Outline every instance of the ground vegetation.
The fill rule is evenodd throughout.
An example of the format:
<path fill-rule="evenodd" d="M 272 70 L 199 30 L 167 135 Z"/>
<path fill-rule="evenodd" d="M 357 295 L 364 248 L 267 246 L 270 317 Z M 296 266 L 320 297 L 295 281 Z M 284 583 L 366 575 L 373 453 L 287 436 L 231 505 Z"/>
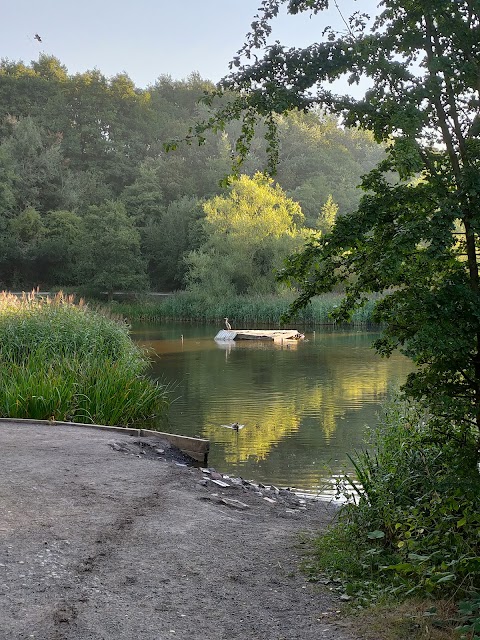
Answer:
<path fill-rule="evenodd" d="M 169 403 L 167 387 L 146 376 L 149 361 L 144 352 L 131 341 L 128 327 L 124 321 L 113 319 L 91 309 L 83 303 L 75 304 L 72 299 L 59 294 L 54 298 L 40 298 L 34 294 L 19 297 L 4 293 L 0 294 L 0 365 L 2 369 L 0 384 L 0 417 L 19 418 L 126 426 L 137 425 L 155 429 L 165 424 Z"/>

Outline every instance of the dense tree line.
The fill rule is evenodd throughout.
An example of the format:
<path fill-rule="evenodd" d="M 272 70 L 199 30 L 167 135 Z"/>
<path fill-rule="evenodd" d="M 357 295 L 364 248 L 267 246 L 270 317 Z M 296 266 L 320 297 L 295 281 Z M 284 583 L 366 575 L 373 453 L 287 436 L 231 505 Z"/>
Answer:
<path fill-rule="evenodd" d="M 171 290 L 185 287 L 187 283 L 209 287 L 208 281 L 199 276 L 199 262 L 213 252 L 221 234 L 211 213 L 220 198 L 230 198 L 230 211 L 238 205 L 238 190 L 220 188 L 220 180 L 230 171 L 239 126 L 232 122 L 221 135 L 208 134 L 206 144 L 186 146 L 175 152 L 165 153 L 164 142 L 182 136 L 195 121 L 208 116 L 208 106 L 197 101 L 212 85 L 195 74 L 180 82 L 163 75 L 148 89 L 138 89 L 124 73 L 108 79 L 96 70 L 70 76 L 59 60 L 43 55 L 29 65 L 3 60 L 0 66 L 0 288 L 88 285 L 93 290 L 136 289 Z M 326 231 L 337 213 L 346 214 L 358 204 L 359 195 L 355 188 L 361 176 L 374 166 L 383 153 L 370 134 L 342 128 L 334 118 L 317 113 L 293 113 L 278 120 L 282 153 L 276 177 L 284 198 L 299 203 L 303 214 L 296 219 L 296 235 L 308 228 Z M 281 233 L 271 237 L 264 249 L 256 251 L 261 274 L 259 290 L 276 288 L 273 278 L 262 278 L 293 246 Z M 231 237 L 231 244 L 223 246 L 224 259 L 233 273 L 230 285 L 238 291 L 256 290 L 251 277 L 249 285 L 234 286 L 245 266 L 242 253 Z M 253 139 L 252 152 L 242 171 L 252 178 L 265 165 L 266 151 L 262 134 Z M 244 231 L 254 247 L 257 228 L 248 224 Z M 271 184 L 252 181 L 260 190 L 267 199 Z"/>

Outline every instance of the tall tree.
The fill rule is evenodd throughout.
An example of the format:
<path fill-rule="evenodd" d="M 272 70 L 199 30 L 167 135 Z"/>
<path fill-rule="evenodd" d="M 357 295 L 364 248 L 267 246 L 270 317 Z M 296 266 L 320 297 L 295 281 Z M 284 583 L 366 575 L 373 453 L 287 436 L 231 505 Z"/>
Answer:
<path fill-rule="evenodd" d="M 78 269 L 80 283 L 97 293 L 106 293 L 111 300 L 115 290 L 128 290 L 139 291 L 147 287 L 147 281 L 144 261 L 140 251 L 140 236 L 133 223 L 126 213 L 123 203 L 116 201 L 109 201 L 99 206 L 91 206 L 83 218 L 82 223 L 82 251 L 78 260 Z"/>
<path fill-rule="evenodd" d="M 362 175 L 373 169 L 384 156 L 383 147 L 374 143 L 372 134 L 355 128 L 343 128 L 337 117 L 315 110 L 307 114 L 294 110 L 287 117 L 277 116 L 279 151 L 278 165 L 276 169 L 276 178 L 292 198 L 299 201 L 306 219 L 306 226 L 315 226 L 321 204 L 331 195 L 338 204 L 341 216 L 353 210 L 358 206 L 361 195 L 358 186 Z"/>
<path fill-rule="evenodd" d="M 185 196 L 170 203 L 159 220 L 152 220 L 142 231 L 143 247 L 148 266 L 148 272 L 152 286 L 157 290 L 169 291 L 181 289 L 184 284 L 187 267 L 184 258 L 186 253 L 197 249 L 200 245 L 203 238 L 202 225 L 204 214 L 201 202 L 195 198 Z"/>
<path fill-rule="evenodd" d="M 20 118 L 32 117 L 40 127 L 48 127 L 50 131 L 59 131 L 65 122 L 66 105 L 63 98 L 67 80 L 66 68 L 54 57 L 40 54 L 38 61 L 32 62 L 31 66 L 27 66 L 20 62 L 12 62 L 4 59 L 0 61 L 0 140 L 10 135 L 13 129 L 12 125 Z"/>
<path fill-rule="evenodd" d="M 154 160 L 149 159 L 140 165 L 139 174 L 136 180 L 125 188 L 122 193 L 121 199 L 125 205 L 127 212 L 135 221 L 137 227 L 141 228 L 158 222 L 165 209 L 163 191 L 160 185 L 160 181 L 157 170 L 157 165 Z"/>
<path fill-rule="evenodd" d="M 29 206 L 36 208 L 40 211 L 55 209 L 61 197 L 61 188 L 64 169 L 60 136 L 48 132 L 37 124 L 34 119 L 27 117 L 19 120 L 15 123 L 12 135 L 2 143 L 1 148 L 0 160 L 10 174 L 15 196 L 15 206 L 18 212 Z"/>
<path fill-rule="evenodd" d="M 81 258 L 83 249 L 82 226 L 82 219 L 77 215 L 69 211 L 58 210 L 49 212 L 43 217 L 43 232 L 37 246 L 37 276 L 43 284 L 50 285 L 71 286 L 78 284 L 78 263 Z"/>
<path fill-rule="evenodd" d="M 332 195 L 330 194 L 327 199 L 325 203 L 322 207 L 319 215 L 317 219 L 316 226 L 321 232 L 326 233 L 332 230 L 333 227 L 338 214 L 339 207 L 334 201 Z"/>
<path fill-rule="evenodd" d="M 476 0 L 382 0 L 380 14 L 373 23 L 358 12 L 345 21 L 345 31 L 339 34 L 326 27 L 323 40 L 305 48 L 286 48 L 277 42 L 270 44 L 272 22 L 284 4 L 291 15 L 307 11 L 320 16 L 330 0 L 264 0 L 243 46 L 232 63 L 232 73 L 223 80 L 219 94 L 235 90 L 236 97 L 207 122 L 197 124 L 192 133 L 202 137 L 206 128 L 221 126 L 232 117 L 243 117 L 243 130 L 236 147 L 238 163 L 244 157 L 259 117 L 266 121 L 272 168 L 277 160 L 276 115 L 295 109 L 306 110 L 320 108 L 342 118 L 346 126 L 359 126 L 372 132 L 376 140 L 386 145 L 387 157 L 362 180 L 364 195 L 356 212 L 346 218 L 339 217 L 331 233 L 308 243 L 303 253 L 292 258 L 283 278 L 302 287 L 295 309 L 341 282 L 346 286 L 346 299 L 336 316 L 343 319 L 372 292 L 386 293 L 377 306 L 376 318 L 385 324 L 384 336 L 377 343 L 378 351 L 388 355 L 398 346 L 418 364 L 418 370 L 408 378 L 407 391 L 427 402 L 433 412 L 456 430 L 462 424 L 465 434 L 472 429 L 480 436 L 480 306 L 479 283 L 480 185 L 480 1 Z M 360 99 L 333 94 L 330 82 L 344 78 L 351 84 L 367 81 L 365 93 Z"/>
<path fill-rule="evenodd" d="M 6 275 L 10 285 L 25 287 L 37 286 L 41 284 L 37 270 L 38 247 L 44 236 L 44 226 L 41 214 L 32 207 L 28 207 L 9 221 L 8 231 L 13 241 L 7 248 L 8 263 L 6 267 Z"/>
<path fill-rule="evenodd" d="M 272 180 L 259 173 L 252 178 L 243 176 L 231 186 L 228 195 L 215 197 L 205 203 L 204 208 L 206 215 L 204 225 L 205 241 L 198 250 L 190 253 L 187 258 L 189 269 L 187 277 L 190 288 L 207 293 L 214 297 L 236 294 L 256 294 L 273 293 L 279 288 L 275 281 L 274 270 L 281 267 L 286 256 L 301 244 L 303 237 L 298 228 L 304 220 L 299 204 L 288 198 L 279 185 L 275 185 Z"/>

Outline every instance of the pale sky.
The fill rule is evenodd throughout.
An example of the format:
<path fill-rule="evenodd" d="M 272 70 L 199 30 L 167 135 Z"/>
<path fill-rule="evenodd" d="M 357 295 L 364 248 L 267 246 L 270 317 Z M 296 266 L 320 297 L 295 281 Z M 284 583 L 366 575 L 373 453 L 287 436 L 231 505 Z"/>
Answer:
<path fill-rule="evenodd" d="M 0 57 L 27 63 L 38 58 L 40 52 L 58 57 L 71 74 L 95 68 L 108 77 L 125 71 L 138 88 L 154 84 L 159 75 L 168 74 L 175 79 L 184 79 L 195 70 L 204 78 L 215 82 L 228 73 L 228 63 L 241 46 L 261 0 L 3 0 L 0 12 Z M 304 46 L 321 38 L 321 32 L 326 25 L 341 27 L 341 18 L 334 6 L 327 14 L 311 18 L 305 15 L 282 17 L 276 21 L 273 37 L 290 46 Z M 377 0 L 337 0 L 340 9 L 346 17 L 354 11 L 364 11 L 372 15 L 376 13 Z M 40 44 L 34 37 L 37 32 L 43 40 Z"/>

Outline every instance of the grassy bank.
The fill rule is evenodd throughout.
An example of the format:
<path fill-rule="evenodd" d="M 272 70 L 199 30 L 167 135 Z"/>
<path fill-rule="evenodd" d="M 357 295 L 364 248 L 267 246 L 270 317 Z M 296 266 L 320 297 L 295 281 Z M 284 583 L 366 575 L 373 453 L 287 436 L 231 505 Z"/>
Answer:
<path fill-rule="evenodd" d="M 277 326 L 293 301 L 293 296 L 238 297 L 222 300 L 214 300 L 183 292 L 153 300 L 148 298 L 134 302 L 115 302 L 109 307 L 133 322 L 155 322 L 172 320 L 211 323 L 222 323 L 224 317 L 231 318 L 233 326 L 248 326 L 254 324 Z M 289 324 L 304 327 L 333 324 L 330 314 L 340 303 L 342 298 L 340 294 L 327 294 L 316 298 Z M 370 300 L 363 308 L 356 311 L 352 319 L 353 324 L 367 324 L 371 322 L 374 300 Z"/>
<path fill-rule="evenodd" d="M 396 403 L 387 410 L 378 428 L 372 432 L 369 451 L 352 456 L 358 480 L 345 480 L 338 490 L 351 501 L 341 510 L 338 520 L 328 532 L 315 540 L 306 570 L 312 580 L 325 580 L 325 573 L 355 610 L 376 605 L 363 615 L 372 625 L 391 617 L 392 626 L 386 638 L 459 638 L 477 640 L 480 636 L 480 480 L 476 434 L 457 431 L 452 425 L 435 423 L 416 406 Z M 398 616 L 398 602 L 402 602 L 403 617 Z M 404 633 L 409 624 L 409 634 Z"/>
<path fill-rule="evenodd" d="M 78 304 L 60 294 L 51 299 L 25 295 L 20 298 L 3 292 L 0 296 L 0 364 L 2 371 L 0 382 L 0 416 L 120 425 L 143 425 L 154 428 L 165 420 L 168 407 L 168 396 L 165 387 L 144 376 L 149 362 L 144 354 L 130 339 L 127 325 L 92 310 L 82 303 Z"/>

